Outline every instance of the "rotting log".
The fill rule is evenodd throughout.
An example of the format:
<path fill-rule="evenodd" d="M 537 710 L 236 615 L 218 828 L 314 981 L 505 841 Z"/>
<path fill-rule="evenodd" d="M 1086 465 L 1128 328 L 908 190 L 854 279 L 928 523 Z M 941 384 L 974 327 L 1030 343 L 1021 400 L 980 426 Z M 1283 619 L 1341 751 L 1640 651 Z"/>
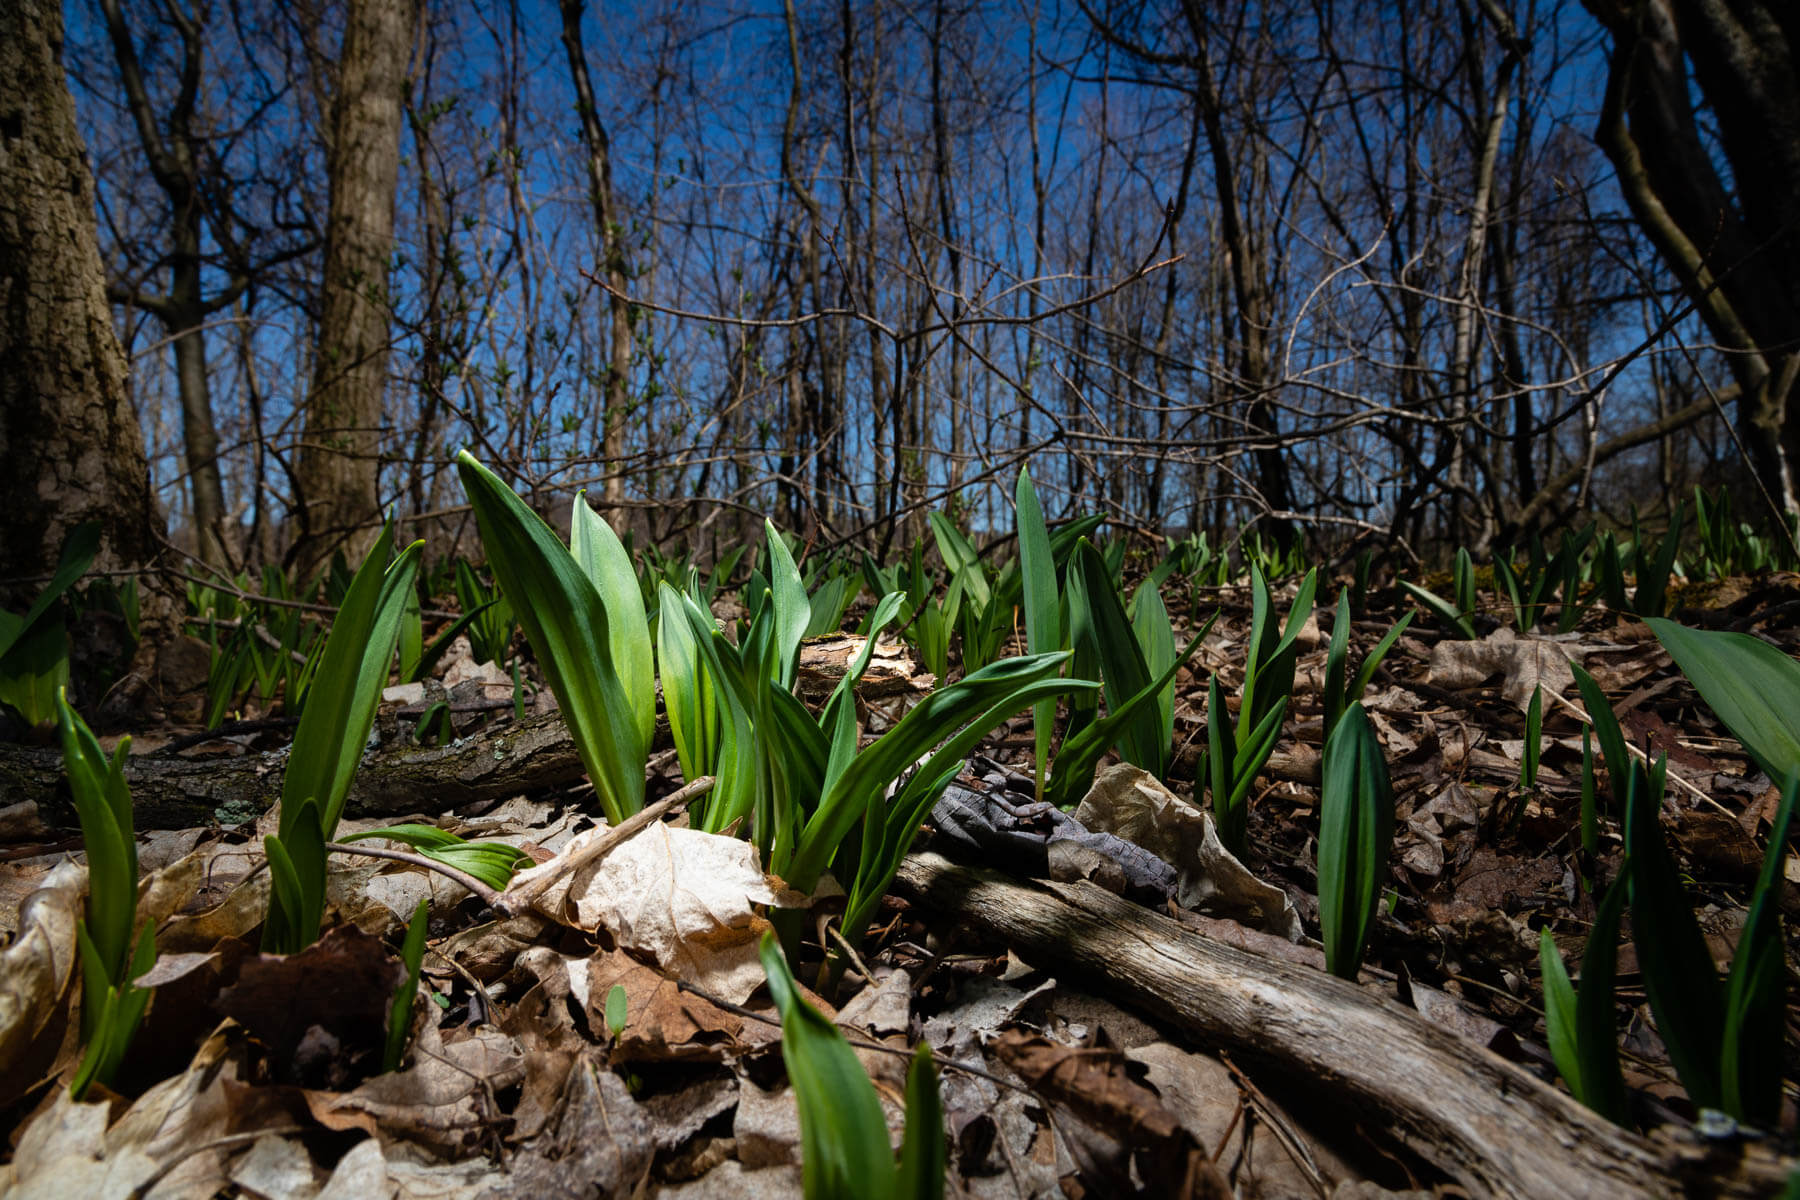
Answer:
<path fill-rule="evenodd" d="M 439 746 L 421 746 L 399 738 L 368 753 L 356 772 L 345 806 L 350 816 L 386 816 L 405 813 L 433 814 L 534 789 L 571 783 L 584 777 L 582 764 L 560 715 L 552 713 L 488 727 L 476 735 Z M 133 755 L 125 767 L 138 829 L 186 828 L 210 824 L 221 807 L 253 815 L 277 800 L 287 753 L 286 749 L 231 757 L 180 758 Z M 58 749 L 0 743 L 0 795 L 8 805 L 32 801 L 49 826 L 75 827 Z"/>
<path fill-rule="evenodd" d="M 1791 1166 L 1755 1145 L 1678 1136 L 1653 1141 L 1618 1128 L 1510 1062 L 1427 1022 L 1410 1010 L 1321 972 L 1237 950 L 1088 883 L 1021 882 L 987 870 L 958 865 L 934 853 L 915 853 L 904 860 L 894 881 L 898 890 L 937 915 L 994 936 L 1037 967 L 1070 975 L 1193 1036 L 1198 1049 L 1221 1050 L 1331 1091 L 1402 1145 L 1476 1195 L 1652 1197 L 1687 1194 L 1749 1197 L 1779 1194 Z"/>
<path fill-rule="evenodd" d="M 418 746 L 397 733 L 389 712 L 377 720 L 386 740 L 363 757 L 346 800 L 347 816 L 382 817 L 403 814 L 433 815 L 535 789 L 568 785 L 584 778 L 584 768 L 564 722 L 556 712 L 493 724 L 443 746 Z M 237 822 L 273 804 L 279 795 L 287 748 L 265 753 L 187 758 L 133 755 L 125 767 L 138 829 L 178 829 L 209 825 L 226 808 Z M 74 830 L 78 825 L 63 777 L 60 750 L 0 742 L 0 809 L 33 802 L 44 825 Z M 805 685 L 822 696 L 830 691 L 864 641 L 854 635 L 838 635 L 809 641 L 801 649 L 800 667 Z M 906 657 L 883 642 L 857 692 L 865 700 L 912 696 L 927 690 L 931 677 L 915 673 Z M 659 719 L 658 744 L 667 744 L 667 724 Z"/>

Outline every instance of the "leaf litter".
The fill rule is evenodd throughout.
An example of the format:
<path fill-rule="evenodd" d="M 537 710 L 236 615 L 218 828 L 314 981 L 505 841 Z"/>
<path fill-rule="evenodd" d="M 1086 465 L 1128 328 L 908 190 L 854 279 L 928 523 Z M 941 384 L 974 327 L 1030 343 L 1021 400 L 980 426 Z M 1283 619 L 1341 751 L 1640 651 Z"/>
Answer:
<path fill-rule="evenodd" d="M 10 921 L 0 959 L 0 1098 L 11 1114 L 10 1160 L 0 1170 L 5 1195 L 507 1196 L 571 1194 L 798 1195 L 799 1134 L 754 949 L 772 909 L 806 902 L 760 871 L 748 842 L 689 831 L 677 821 L 655 826 L 540 894 L 530 914 L 498 919 L 447 882 L 405 866 L 336 859 L 329 882 L 336 929 L 305 955 L 270 963 L 248 944 L 267 902 L 248 827 L 148 834 L 139 919 L 155 922 L 162 954 L 139 1070 L 92 1104 L 67 1099 L 74 937 L 85 873 L 62 852 L 14 853 L 0 868 Z M 1363 982 L 1471 1042 L 1543 1070 L 1534 928 L 1547 924 L 1572 962 L 1593 909 L 1582 879 L 1618 870 L 1618 830 L 1609 823 L 1592 861 L 1569 839 L 1580 795 L 1580 728 L 1574 705 L 1546 703 L 1540 786 L 1521 792 L 1522 716 L 1535 690 L 1573 699 L 1571 661 L 1585 666 L 1619 704 L 1627 730 L 1733 806 L 1726 815 L 1677 799 L 1666 818 L 1708 904 L 1703 916 L 1715 954 L 1730 955 L 1734 890 L 1748 883 L 1772 809 L 1772 786 L 1717 728 L 1641 625 L 1547 638 L 1500 630 L 1476 643 L 1406 637 L 1366 697 L 1400 792 L 1392 893 Z M 864 956 L 874 978 L 851 971 L 842 992 L 811 1000 L 845 1026 L 883 1096 L 897 1142 L 906 1045 L 922 1037 L 940 1057 L 954 1188 L 967 1195 L 1375 1195 L 1430 1182 L 1431 1172 L 1396 1148 L 1357 1144 L 1308 1087 L 1240 1066 L 1136 1014 L 890 898 Z M 1175 884 L 1163 910 L 1251 952 L 1318 964 L 1313 865 L 1323 641 L 1314 616 L 1302 641 L 1301 693 L 1251 811 L 1251 853 L 1241 862 L 1224 852 L 1179 757 L 1171 787 L 1122 765 L 1103 768 L 1075 826 L 1130 840 L 1169 864 Z M 604 828 L 580 830 L 580 795 L 554 788 L 464 816 L 447 828 L 527 846 L 547 878 Z M 371 1075 L 367 1034 L 382 1027 L 373 999 L 391 990 L 400 917 L 423 895 L 433 900 L 432 944 L 402 1070 Z M 1642 1004 L 1624 1032 L 1635 1081 L 1679 1109 L 1682 1100 Z M 1205 652 L 1215 668 L 1239 660 L 1248 604 L 1232 595 Z M 1046 872 L 1106 881 L 1089 843 L 1047 841 Z M 1203 729 L 1204 678 L 1183 677 L 1176 730 Z M 4 826 L 24 849 L 52 840 L 41 816 L 17 813 Z M 894 696 L 916 678 L 883 646 L 884 691 Z M 623 989 L 628 1019 L 614 1036 L 604 1013 L 613 988 Z M 1620 985 L 1636 987 L 1634 947 L 1620 951 Z M 958 786 L 991 792 L 995 780 L 965 777 Z M 1003 728 L 992 754 L 1021 744 Z"/>

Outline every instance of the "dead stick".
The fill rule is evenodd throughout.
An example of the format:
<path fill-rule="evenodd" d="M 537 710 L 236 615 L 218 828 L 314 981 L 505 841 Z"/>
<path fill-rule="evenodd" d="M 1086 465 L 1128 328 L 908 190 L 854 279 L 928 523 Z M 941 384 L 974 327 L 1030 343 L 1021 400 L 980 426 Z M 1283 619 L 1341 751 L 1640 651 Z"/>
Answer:
<path fill-rule="evenodd" d="M 715 784 L 714 776 L 701 776 L 660 801 L 633 814 L 571 856 L 558 873 L 539 876 L 495 898 L 491 906 L 510 917 L 524 913 L 556 880 L 571 875 L 604 856 L 616 847 L 663 817 L 684 807 L 694 799 L 709 792 Z"/>
<path fill-rule="evenodd" d="M 895 886 L 951 926 L 968 926 L 1005 941 L 1029 962 L 1059 974 L 1080 977 L 1106 993 L 1174 1024 L 1207 1049 L 1225 1049 L 1332 1093 L 1476 1195 L 1645 1197 L 1690 1194 L 1749 1196 L 1778 1194 L 1793 1164 L 1756 1144 L 1717 1145 L 1679 1128 L 1661 1129 L 1655 1142 L 1618 1128 L 1514 1064 L 1427 1021 L 1395 1002 L 1373 998 L 1354 985 L 1310 969 L 1240 951 L 1087 883 L 1019 882 L 993 871 L 959 866 L 936 854 L 912 854 L 901 863 Z"/>

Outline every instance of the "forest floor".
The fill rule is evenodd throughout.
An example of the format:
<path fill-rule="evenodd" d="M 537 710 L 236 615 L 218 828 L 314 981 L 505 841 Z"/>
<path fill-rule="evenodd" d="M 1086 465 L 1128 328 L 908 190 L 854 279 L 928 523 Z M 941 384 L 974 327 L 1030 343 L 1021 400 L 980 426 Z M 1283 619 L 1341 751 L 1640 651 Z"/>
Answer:
<path fill-rule="evenodd" d="M 1477 641 L 1452 641 L 1415 622 L 1375 676 L 1363 703 L 1383 742 L 1397 800 L 1389 899 L 1356 984 L 1329 978 L 1316 940 L 1322 683 L 1329 630 L 1307 623 L 1285 732 L 1254 793 L 1242 867 L 1182 861 L 1204 838 L 1206 820 L 1186 805 L 1205 736 L 1206 680 L 1239 681 L 1250 616 L 1248 587 L 1203 592 L 1223 613 L 1179 682 L 1169 790 L 1127 768 L 1106 767 L 1076 819 L 1104 829 L 1133 804 L 1151 809 L 1177 888 L 1158 889 L 1031 804 L 1029 713 L 991 737 L 949 795 L 966 808 L 1004 799 L 1014 852 L 969 850 L 935 812 L 842 986 L 814 1000 L 860 1048 L 900 1145 L 907 1051 L 923 1040 L 940 1060 L 952 1196 L 1349 1196 L 1573 1192 L 1772 1194 L 1790 1166 L 1773 1138 L 1701 1135 L 1651 1019 L 1629 922 L 1620 936 L 1617 1013 L 1636 1133 L 1610 1127 L 1560 1093 L 1546 1044 L 1538 933 L 1547 927 L 1574 972 L 1595 910 L 1592 887 L 1619 873 L 1618 817 L 1604 805 L 1599 854 L 1581 850 L 1582 711 L 1568 663 L 1580 663 L 1607 692 L 1632 745 L 1669 757 L 1664 823 L 1714 959 L 1729 963 L 1780 794 L 1713 717 L 1643 623 L 1597 611 L 1567 636 L 1518 635 L 1487 620 Z M 177 722 L 134 731 L 133 755 L 175 771 L 210 822 L 139 831 L 141 910 L 159 923 L 159 988 L 117 1088 L 75 1104 L 61 1085 L 78 1055 L 71 964 L 83 882 L 69 812 L 52 798 L 9 797 L 0 815 L 0 1027 L 28 1033 L 0 1045 L 10 1164 L 0 1167 L 0 1192 L 18 1196 L 779 1196 L 800 1194 L 801 1132 L 755 947 L 767 907 L 796 901 L 725 839 L 680 836 L 678 814 L 543 894 L 532 911 L 506 918 L 449 880 L 401 863 L 337 856 L 330 883 L 336 930 L 304 954 L 273 960 L 252 948 L 268 895 L 259 849 L 274 812 L 232 812 L 201 782 L 209 771 L 275 779 L 288 731 L 256 728 L 206 740 Z M 353 805 L 341 834 L 410 818 L 518 844 L 552 872 L 594 824 L 578 760 L 552 733 L 519 775 L 477 775 L 443 757 Z M 1737 629 L 1800 650 L 1800 577 L 1778 575 L 1677 588 L 1671 614 L 1693 627 Z M 513 710 L 511 680 L 452 655 L 444 666 L 462 758 L 504 759 L 528 739 Z M 432 899 L 426 986 L 405 1069 L 373 1075 L 404 915 Z M 372 760 L 408 751 L 415 696 L 386 703 Z M 1544 689 L 1541 762 L 1535 788 L 1519 787 L 1530 696 Z M 1373 598 L 1354 635 L 1364 652 L 1403 611 L 1398 593 Z M 1796 1126 L 1793 1006 L 1789 1007 L 1782 1129 Z M 873 729 L 905 706 L 904 690 L 866 701 Z M 652 800 L 681 784 L 671 753 L 660 752 Z M 1800 900 L 1790 859 L 1780 907 L 1791 919 Z"/>

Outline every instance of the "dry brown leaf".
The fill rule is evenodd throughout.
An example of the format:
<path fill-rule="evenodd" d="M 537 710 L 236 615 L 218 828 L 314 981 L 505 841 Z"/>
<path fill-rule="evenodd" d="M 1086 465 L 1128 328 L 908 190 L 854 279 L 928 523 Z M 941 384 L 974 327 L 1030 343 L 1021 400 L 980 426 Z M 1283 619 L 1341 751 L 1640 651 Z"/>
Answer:
<path fill-rule="evenodd" d="M 1199 1170 L 1206 1158 L 1196 1142 L 1151 1088 L 1133 1078 L 1122 1053 L 1111 1048 L 1066 1046 L 1039 1035 L 1006 1029 L 993 1042 L 997 1057 L 1041 1096 L 1064 1107 L 1087 1124 L 1134 1152 L 1137 1170 L 1151 1194 L 1186 1195 L 1191 1172 Z"/>
<path fill-rule="evenodd" d="M 1297 1162 L 1265 1120 L 1242 1120 L 1243 1091 L 1228 1069 L 1216 1059 L 1160 1041 L 1126 1052 L 1126 1057 L 1147 1067 L 1146 1080 L 1200 1146 L 1206 1147 L 1221 1166 L 1231 1172 L 1239 1190 L 1227 1190 L 1221 1195 L 1294 1196 L 1317 1195 L 1316 1178 Z M 1305 1127 L 1289 1113 L 1277 1108 L 1272 1115 L 1301 1137 L 1308 1155 L 1327 1184 L 1351 1178 L 1355 1172 L 1324 1142 L 1308 1136 Z M 1274 1102 L 1266 1096 L 1257 1099 L 1258 1108 L 1273 1107 Z"/>
<path fill-rule="evenodd" d="M 493 1095 L 518 1083 L 524 1076 L 524 1055 L 512 1037 L 492 1028 L 475 1029 L 464 1040 L 445 1044 L 435 1024 L 425 1024 L 414 1042 L 412 1068 L 374 1077 L 348 1093 L 308 1090 L 302 1092 L 314 1119 L 331 1130 L 359 1129 L 372 1134 L 408 1139 L 446 1153 L 470 1148 L 485 1136 L 488 1124 L 499 1116 L 488 1103 Z"/>
<path fill-rule="evenodd" d="M 1456 997 L 1412 978 L 1402 962 L 1401 973 L 1397 986 L 1400 1001 L 1411 1006 L 1431 1023 L 1475 1044 L 1504 1055 L 1517 1050 L 1517 1041 L 1510 1029 L 1492 1018 L 1467 1006 Z"/>
<path fill-rule="evenodd" d="M 377 1138 L 369 1138 L 359 1142 L 340 1159 L 329 1180 L 314 1200 L 474 1200 L 493 1184 L 496 1168 L 484 1157 L 458 1162 L 441 1162 L 409 1147 L 405 1142 L 384 1147 Z"/>
<path fill-rule="evenodd" d="M 1177 796 L 1147 772 L 1129 764 L 1116 764 L 1102 771 L 1074 815 L 1089 830 L 1113 833 L 1161 857 L 1175 867 L 1180 881 L 1176 899 L 1183 907 L 1233 919 L 1298 943 L 1302 935 L 1301 921 L 1285 892 L 1256 878 L 1219 840 L 1211 815 Z"/>
<path fill-rule="evenodd" d="M 53 1060 L 61 1036 L 52 1036 L 52 1023 L 68 1014 L 62 1002 L 74 972 L 77 955 L 76 936 L 86 885 L 86 868 L 66 861 L 45 877 L 44 886 L 28 895 L 19 907 L 19 936 L 0 953 L 0 1106 L 10 1104 L 39 1079 Z"/>
<path fill-rule="evenodd" d="M 910 1025 L 912 982 L 908 972 L 895 968 L 874 968 L 878 981 L 865 987 L 838 1012 L 836 1022 L 840 1027 L 878 1036 L 906 1033 Z"/>
<path fill-rule="evenodd" d="M 587 1056 L 572 1065 L 564 1093 L 564 1103 L 553 1132 L 542 1133 L 513 1158 L 505 1178 L 483 1193 L 484 1200 L 536 1200 L 548 1196 L 633 1196 L 647 1177 L 655 1151 L 651 1121 L 620 1078 Z"/>
<path fill-rule="evenodd" d="M 690 992 L 682 991 L 673 979 L 619 951 L 593 958 L 585 964 L 586 1008 L 590 1029 L 603 1030 L 605 1001 L 614 985 L 626 989 L 626 1023 L 615 1045 L 615 1056 L 621 1061 L 641 1062 L 719 1060 L 743 1049 L 744 1020 Z"/>
<path fill-rule="evenodd" d="M 1529 707 L 1534 690 L 1540 686 L 1548 693 L 1560 695 L 1574 684 L 1570 653 L 1581 654 L 1572 641 L 1551 638 L 1518 636 L 1510 627 L 1503 626 L 1485 639 L 1474 641 L 1442 640 L 1432 649 L 1428 670 L 1428 681 L 1452 691 L 1477 687 L 1497 675 L 1502 676 L 1501 695 L 1523 711 Z"/>
<path fill-rule="evenodd" d="M 645 954 L 671 973 L 729 1001 L 742 1003 L 764 980 L 756 948 L 769 923 L 754 910 L 757 904 L 800 907 L 807 899 L 769 879 L 758 866 L 755 847 L 744 840 L 657 823 L 548 888 L 535 902 L 535 908 L 557 920 L 567 919 L 586 931 L 605 927 L 620 946 Z M 565 861 L 580 853 L 588 838 L 605 832 L 597 830 L 575 837 L 554 860 L 516 875 L 510 889 L 522 887 L 544 874 L 557 878 Z"/>
<path fill-rule="evenodd" d="M 211 1195 L 225 1186 L 226 1159 L 244 1147 L 219 1144 L 223 1138 L 291 1127 L 295 1120 L 280 1089 L 246 1085 L 242 1033 L 230 1026 L 206 1039 L 185 1070 L 161 1082 L 137 1099 L 106 1134 L 106 1154 L 140 1153 L 170 1171 L 150 1194 L 153 1198 Z"/>
<path fill-rule="evenodd" d="M 189 915 L 176 916 L 159 930 L 157 941 L 160 952 L 207 952 L 225 938 L 246 938 L 266 917 L 271 883 L 268 871 L 259 871 L 234 887 L 214 906 Z M 370 899 L 369 882 L 384 867 L 357 860 L 354 866 L 340 866 L 341 858 L 334 858 L 327 879 L 326 902 L 327 924 L 348 921 L 370 934 L 382 935 L 401 924 L 393 912 L 379 901 Z M 201 872 L 210 885 L 217 885 L 221 865 L 235 861 L 245 872 L 260 858 L 241 847 L 203 848 L 195 853 L 201 857 Z"/>
<path fill-rule="evenodd" d="M 12 1162 L 0 1168 L 0 1194 L 12 1200 L 65 1200 L 69 1197 L 130 1197 L 154 1176 L 158 1168 L 156 1161 L 135 1148 L 110 1149 L 107 1145 L 108 1103 L 79 1103 L 69 1098 L 66 1089 L 59 1089 L 52 1105 L 37 1115 L 22 1133 Z"/>
<path fill-rule="evenodd" d="M 380 940 L 349 926 L 332 928 L 312 946 L 292 955 L 262 954 L 243 960 L 234 983 L 221 992 L 216 1006 L 267 1045 L 277 1071 L 292 1071 L 294 1081 L 348 1080 L 356 1056 L 379 1049 L 393 995 L 406 978 L 405 968 Z"/>
<path fill-rule="evenodd" d="M 299 1141 L 271 1133 L 259 1137 L 231 1166 L 228 1178 L 251 1195 L 269 1200 L 309 1200 L 316 1197 L 322 1174 L 314 1165 L 306 1148 Z"/>

